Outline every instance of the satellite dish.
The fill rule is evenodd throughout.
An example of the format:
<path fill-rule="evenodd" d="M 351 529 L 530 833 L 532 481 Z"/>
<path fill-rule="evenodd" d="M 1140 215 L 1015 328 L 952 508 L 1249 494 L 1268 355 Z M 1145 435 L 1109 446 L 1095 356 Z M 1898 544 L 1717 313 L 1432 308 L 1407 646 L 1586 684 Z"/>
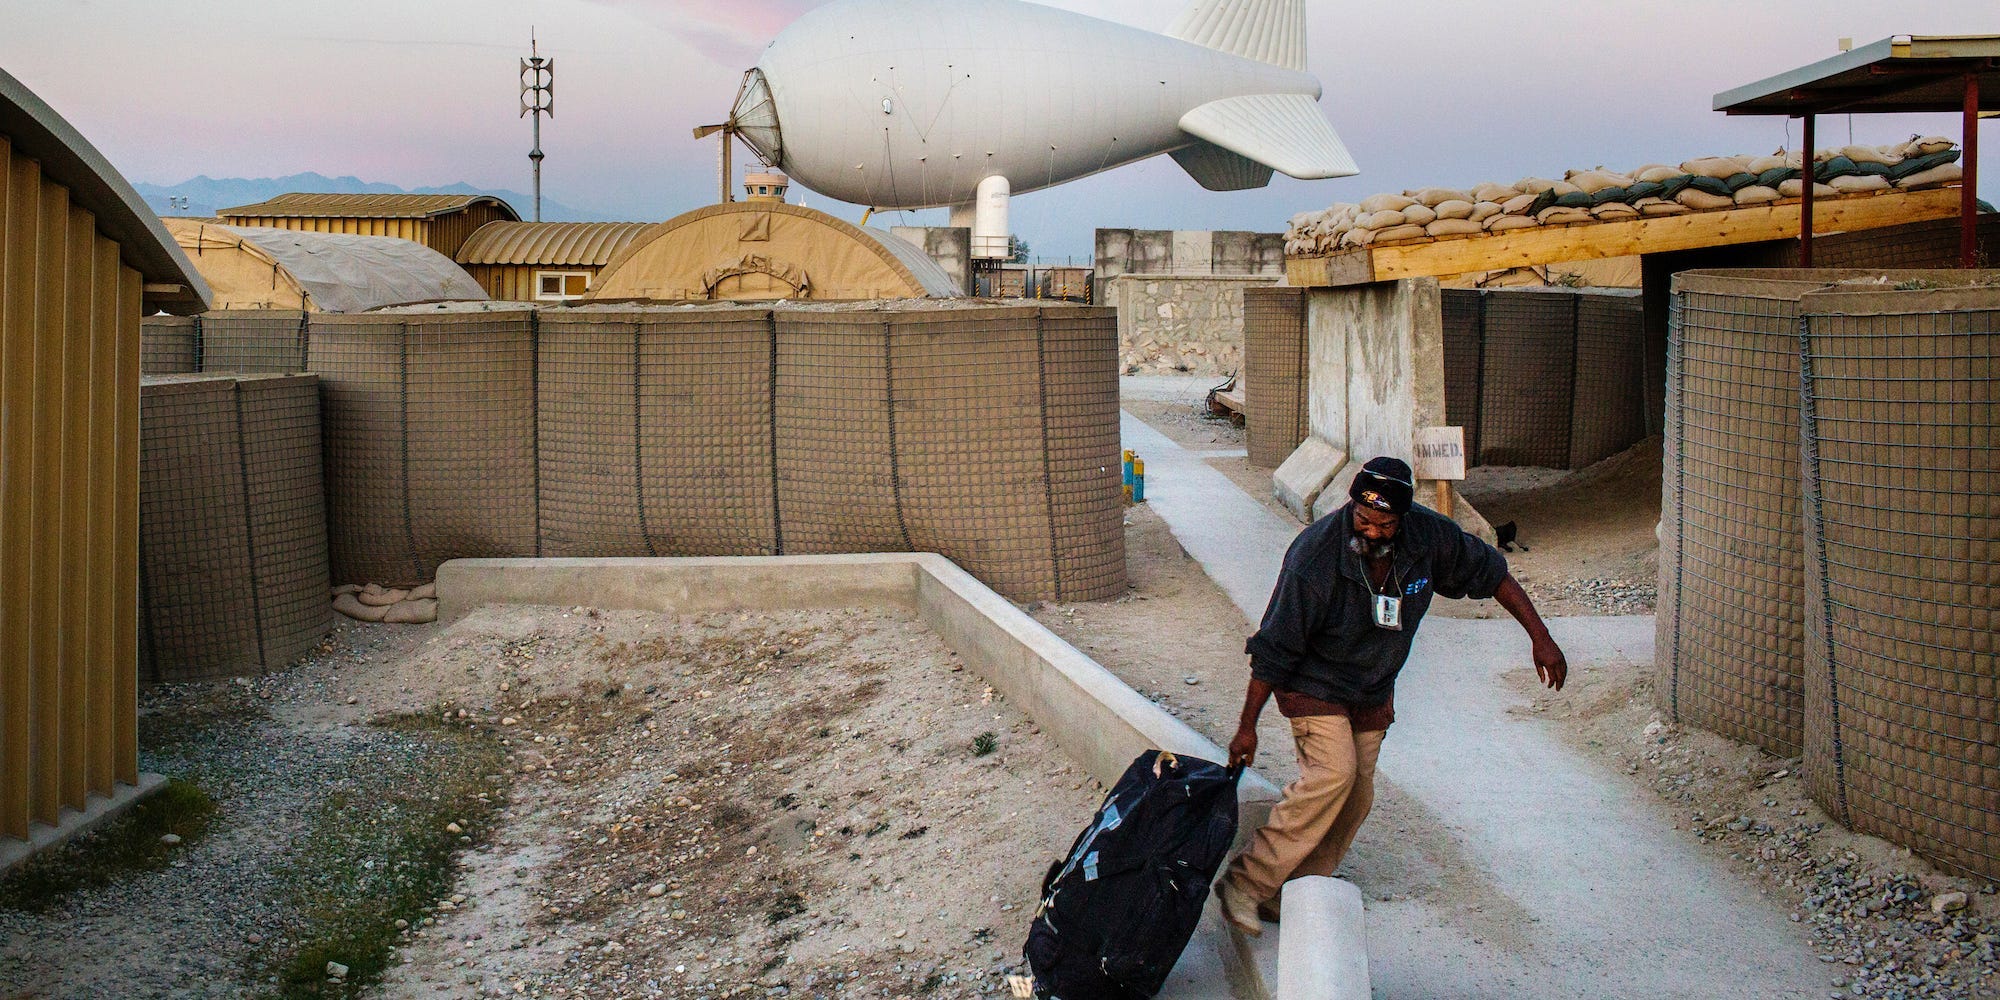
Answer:
<path fill-rule="evenodd" d="M 753 68 L 745 73 L 728 119 L 724 123 L 699 127 L 693 130 L 693 137 L 699 140 L 718 133 L 722 134 L 720 190 L 721 202 L 733 201 L 732 139 L 741 139 L 759 158 L 767 168 L 782 169 L 782 142 L 774 99 L 761 71 Z"/>

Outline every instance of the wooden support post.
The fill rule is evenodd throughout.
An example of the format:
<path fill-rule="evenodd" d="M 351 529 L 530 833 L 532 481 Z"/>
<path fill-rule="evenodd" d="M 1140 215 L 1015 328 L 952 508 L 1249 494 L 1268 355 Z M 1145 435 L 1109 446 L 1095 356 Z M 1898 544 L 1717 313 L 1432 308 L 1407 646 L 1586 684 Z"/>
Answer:
<path fill-rule="evenodd" d="M 1803 116 L 1802 143 L 1802 181 L 1799 268 L 1813 267 L 1812 244 L 1814 224 L 1816 172 L 1815 156 L 1816 128 L 1816 114 L 1808 113 Z"/>
<path fill-rule="evenodd" d="M 1453 510 L 1452 487 L 1450 481 L 1438 479 L 1435 483 L 1436 503 L 1436 510 L 1447 518 L 1454 517 Z"/>
<path fill-rule="evenodd" d="M 1967 71 L 1965 79 L 1965 86 L 1961 143 L 1962 158 L 1961 204 L 1960 208 L 1961 268 L 1972 269 L 1978 266 L 1977 251 L 1977 195 L 1978 141 L 1980 98 L 1980 79 L 1977 71 Z"/>

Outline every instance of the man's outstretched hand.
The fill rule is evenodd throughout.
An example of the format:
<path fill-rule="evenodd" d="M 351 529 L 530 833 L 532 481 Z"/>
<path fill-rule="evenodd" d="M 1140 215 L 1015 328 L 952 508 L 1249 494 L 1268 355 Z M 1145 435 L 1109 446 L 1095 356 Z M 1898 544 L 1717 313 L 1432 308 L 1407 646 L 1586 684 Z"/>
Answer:
<path fill-rule="evenodd" d="M 1533 657 L 1538 678 L 1546 687 L 1559 691 L 1564 687 L 1567 673 L 1566 659 L 1562 651 L 1555 641 L 1545 635 L 1533 643 Z"/>
<path fill-rule="evenodd" d="M 1228 762 L 1230 766 L 1248 766 L 1253 763 L 1258 744 L 1258 738 L 1254 726 L 1240 727 L 1228 747 Z"/>

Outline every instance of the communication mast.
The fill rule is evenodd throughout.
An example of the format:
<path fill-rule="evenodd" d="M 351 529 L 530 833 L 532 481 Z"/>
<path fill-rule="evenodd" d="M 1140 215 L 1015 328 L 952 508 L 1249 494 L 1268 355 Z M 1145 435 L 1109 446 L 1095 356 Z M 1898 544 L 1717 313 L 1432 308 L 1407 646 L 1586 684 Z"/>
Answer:
<path fill-rule="evenodd" d="M 541 222 L 541 166 L 544 155 L 540 145 L 540 127 L 542 114 L 553 118 L 553 82 L 554 72 L 553 57 L 540 57 L 535 38 L 531 30 L 531 56 L 520 61 L 520 117 L 533 116 L 533 147 L 529 155 L 533 168 L 534 221 Z"/>

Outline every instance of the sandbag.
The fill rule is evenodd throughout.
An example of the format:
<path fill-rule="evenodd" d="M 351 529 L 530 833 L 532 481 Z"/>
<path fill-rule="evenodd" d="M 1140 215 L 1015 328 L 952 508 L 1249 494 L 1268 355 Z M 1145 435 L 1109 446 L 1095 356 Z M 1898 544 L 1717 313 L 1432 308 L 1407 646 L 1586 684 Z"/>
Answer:
<path fill-rule="evenodd" d="M 1635 203 L 1643 199 L 1663 197 L 1662 193 L 1666 186 L 1660 182 L 1644 181 L 1637 181 L 1625 189 L 1628 202 Z"/>
<path fill-rule="evenodd" d="M 1426 233 L 1432 237 L 1471 235 L 1480 233 L 1484 231 L 1481 225 L 1468 219 L 1445 219 L 1441 218 L 1425 226 Z"/>
<path fill-rule="evenodd" d="M 436 595 L 435 580 L 410 589 L 409 594 L 409 600 L 433 599 Z"/>
<path fill-rule="evenodd" d="M 1758 173 L 1756 180 L 1757 185 L 1765 187 L 1775 188 L 1785 180 L 1802 176 L 1801 170 L 1787 166 L 1780 166 L 1767 169 Z"/>
<path fill-rule="evenodd" d="M 1610 203 L 1622 203 L 1628 201 L 1630 197 L 1629 189 L 1625 187 L 1607 187 L 1599 190 L 1591 194 L 1591 203 L 1593 207 L 1600 206 Z"/>
<path fill-rule="evenodd" d="M 1689 174 L 1721 180 L 1747 171 L 1747 162 L 1737 157 L 1707 157 L 1684 162 L 1681 166 L 1682 171 Z"/>
<path fill-rule="evenodd" d="M 369 622 L 380 622 L 388 609 L 382 606 L 372 606 L 361 603 L 354 593 L 338 595 L 332 602 L 334 610 L 352 619 Z"/>
<path fill-rule="evenodd" d="M 1867 175 L 1891 177 L 1895 166 L 1877 161 L 1856 161 L 1856 173 L 1860 175 Z"/>
<path fill-rule="evenodd" d="M 1403 225 L 1408 221 L 1400 210 L 1379 210 L 1363 216 L 1356 221 L 1356 228 L 1379 230 L 1391 228 Z"/>
<path fill-rule="evenodd" d="M 1752 185 L 1737 190 L 1733 197 L 1736 205 L 1743 206 L 1769 203 L 1779 200 L 1783 195 L 1775 188 L 1758 185 Z"/>
<path fill-rule="evenodd" d="M 388 590 L 378 588 L 373 590 L 365 589 L 355 594 L 358 601 L 365 605 L 376 607 L 387 607 L 398 603 L 406 599 L 410 596 L 408 591 L 400 589 Z"/>
<path fill-rule="evenodd" d="M 1544 210 L 1536 216 L 1537 221 L 1546 226 L 1560 225 L 1594 221 L 1587 209 L 1563 206 L 1554 206 Z"/>
<path fill-rule="evenodd" d="M 1941 136 L 1916 137 L 1901 146 L 1901 153 L 1906 158 L 1933 155 L 1954 149 L 1956 145 L 1953 141 Z"/>
<path fill-rule="evenodd" d="M 1508 199 L 1501 203 L 1502 211 L 1507 214 L 1517 215 L 1526 214 L 1531 206 L 1536 202 L 1538 195 L 1530 193 L 1524 193 Z"/>
<path fill-rule="evenodd" d="M 1635 181 L 1657 183 L 1662 183 L 1674 177 L 1688 173 L 1678 168 L 1664 165 L 1655 165 L 1643 168 L 1633 174 Z"/>
<path fill-rule="evenodd" d="M 1905 157 L 1898 151 L 1885 150 L 1879 147 L 1863 145 L 1849 145 L 1839 149 L 1839 154 L 1853 161 L 1858 165 L 1872 163 L 1882 165 L 1893 165 Z"/>
<path fill-rule="evenodd" d="M 1828 179 L 1826 183 L 1840 193 L 1858 193 L 1890 190 L 1893 186 L 1888 176 L 1849 174 Z"/>
<path fill-rule="evenodd" d="M 1798 169 L 1801 163 L 1799 154 L 1781 151 L 1775 154 L 1754 158 L 1747 165 L 1747 171 L 1761 175 L 1769 171 L 1789 168 Z"/>
<path fill-rule="evenodd" d="M 1660 217 L 1686 214 L 1692 209 L 1675 201 L 1655 200 L 1639 209 L 1643 217 Z"/>
<path fill-rule="evenodd" d="M 1566 180 L 1585 192 L 1593 194 L 1608 188 L 1625 188 L 1633 182 L 1633 178 L 1603 170 L 1584 170 L 1582 171 L 1570 171 L 1566 176 Z"/>
<path fill-rule="evenodd" d="M 1591 207 L 1590 214 L 1599 221 L 1616 221 L 1624 219 L 1636 218 L 1639 214 L 1638 210 L 1628 204 L 1620 202 L 1609 202 Z"/>
<path fill-rule="evenodd" d="M 1447 201 L 1464 201 L 1469 202 L 1473 199 L 1468 192 L 1455 189 L 1433 188 L 1427 188 L 1411 193 L 1418 203 L 1434 209 L 1440 204 Z"/>
<path fill-rule="evenodd" d="M 1777 186 L 1781 196 L 1787 198 L 1803 198 L 1804 184 L 1803 178 L 1794 178 L 1782 182 Z M 1814 187 L 1815 197 L 1831 197 L 1840 194 L 1837 190 L 1827 185 L 1815 182 Z"/>
<path fill-rule="evenodd" d="M 1417 202 L 1413 199 L 1399 194 L 1379 194 L 1363 199 L 1360 203 L 1361 213 L 1380 213 L 1386 211 L 1399 211 Z"/>
<path fill-rule="evenodd" d="M 1731 208 L 1735 205 L 1733 195 L 1720 195 L 1690 186 L 1676 195 L 1675 200 L 1680 204 L 1689 208 L 1702 211 Z"/>
<path fill-rule="evenodd" d="M 1429 206 L 1420 203 L 1404 208 L 1402 212 L 1405 222 L 1411 225 L 1424 226 L 1438 219 L 1438 213 Z"/>
<path fill-rule="evenodd" d="M 1737 191 L 1756 184 L 1759 176 L 1746 171 L 1726 177 L 1722 182 L 1732 194 Z"/>
<path fill-rule="evenodd" d="M 1484 228 L 1489 232 L 1502 232 L 1536 227 L 1541 224 L 1538 219 L 1532 216 L 1511 214 L 1500 214 L 1487 219 L 1483 224 Z"/>
<path fill-rule="evenodd" d="M 1847 157 L 1836 155 L 1815 164 L 1814 176 L 1819 181 L 1830 181 L 1833 177 L 1854 175 L 1857 171 L 1855 163 Z"/>
<path fill-rule="evenodd" d="M 1900 180 L 1911 175 L 1931 170 L 1943 165 L 1957 162 L 1961 155 L 1960 151 L 1952 149 L 1905 159 L 1890 170 L 1891 179 Z"/>
<path fill-rule="evenodd" d="M 384 609 L 383 622 L 393 624 L 418 624 L 434 622 L 437 616 L 437 603 L 435 599 L 418 599 L 404 601 Z"/>
<path fill-rule="evenodd" d="M 1695 175 L 1681 173 L 1669 177 L 1659 183 L 1661 188 L 1657 196 L 1663 199 L 1672 199 L 1682 191 L 1690 187 L 1696 179 Z"/>
<path fill-rule="evenodd" d="M 1475 209 L 1474 203 L 1466 200 L 1447 200 L 1432 206 L 1436 214 L 1437 218 L 1441 220 L 1462 220 L 1471 218 Z"/>
<path fill-rule="evenodd" d="M 1475 187 L 1471 193 L 1475 202 L 1488 201 L 1496 203 L 1503 203 L 1520 194 L 1524 193 L 1513 187 L 1489 182 Z"/>
<path fill-rule="evenodd" d="M 1503 213 L 1503 206 L 1490 201 L 1483 201 L 1474 205 L 1471 212 L 1467 217 L 1470 221 L 1483 223 L 1487 218 Z"/>
<path fill-rule="evenodd" d="M 1406 224 L 1381 230 L 1377 232 L 1375 243 L 1380 244 L 1408 240 L 1428 238 L 1428 234 L 1423 226 L 1411 224 Z"/>
<path fill-rule="evenodd" d="M 1558 182 L 1550 179 L 1535 177 L 1528 177 L 1517 182 L 1514 186 L 1519 190 L 1525 193 L 1538 195 L 1555 187 Z"/>
<path fill-rule="evenodd" d="M 1963 180 L 1963 166 L 1956 163 L 1948 163 L 1894 181 L 1896 187 L 1904 189 L 1915 189 L 1928 186 L 1955 183 Z"/>
<path fill-rule="evenodd" d="M 1589 208 L 1593 203 L 1593 196 L 1587 193 L 1580 190 L 1561 194 L 1556 197 L 1555 205 L 1559 207 L 1574 208 Z"/>

